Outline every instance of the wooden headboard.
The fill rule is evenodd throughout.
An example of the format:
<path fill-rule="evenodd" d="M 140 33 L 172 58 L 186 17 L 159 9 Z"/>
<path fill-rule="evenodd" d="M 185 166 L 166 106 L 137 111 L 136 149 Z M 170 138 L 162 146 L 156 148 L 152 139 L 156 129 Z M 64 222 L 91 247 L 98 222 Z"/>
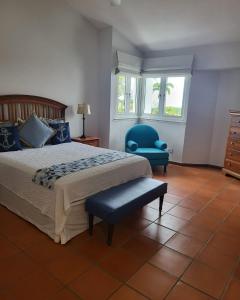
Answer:
<path fill-rule="evenodd" d="M 39 117 L 43 117 L 49 119 L 65 119 L 65 110 L 67 106 L 59 102 L 46 98 L 36 96 L 28 95 L 5 95 L 0 97 L 0 121 L 7 121 L 16 122 L 18 117 L 24 120 L 26 120 L 34 111 Z"/>

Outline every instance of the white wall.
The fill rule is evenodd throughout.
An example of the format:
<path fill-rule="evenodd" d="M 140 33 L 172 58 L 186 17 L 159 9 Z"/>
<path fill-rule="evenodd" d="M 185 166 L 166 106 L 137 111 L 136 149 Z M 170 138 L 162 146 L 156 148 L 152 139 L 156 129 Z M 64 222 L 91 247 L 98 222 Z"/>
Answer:
<path fill-rule="evenodd" d="M 113 34 L 112 41 L 113 49 L 116 50 L 127 53 L 128 54 L 140 57 L 142 57 L 143 54 L 127 39 L 119 32 L 115 29 L 113 29 Z"/>
<path fill-rule="evenodd" d="M 111 109 L 110 132 L 110 141 L 109 145 L 111 149 L 120 150 L 124 150 L 125 146 L 125 137 L 127 130 L 137 123 L 137 119 L 115 119 L 115 112 L 116 96 L 115 92 L 116 88 L 116 77 L 112 71 L 111 80 Z M 141 58 L 141 52 L 129 41 L 121 34 L 117 30 L 113 29 L 112 49 L 112 53 L 114 56 L 114 51 L 118 50 L 128 54 L 137 56 Z"/>
<path fill-rule="evenodd" d="M 103 29 L 100 33 L 100 78 L 99 76 L 100 82 L 100 87 L 99 102 L 100 106 L 99 125 L 99 129 L 101 140 L 101 147 L 109 147 L 110 140 L 111 106 L 111 82 L 112 60 L 112 27 Z"/>
<path fill-rule="evenodd" d="M 188 116 L 185 134 L 184 143 L 179 143 L 177 150 L 179 153 L 178 157 L 181 157 L 181 144 L 182 146 L 182 162 L 186 163 L 201 164 L 210 164 L 219 166 L 223 166 L 227 138 L 229 126 L 229 109 L 240 109 L 240 43 L 225 44 L 168 50 L 144 53 L 144 57 L 148 58 L 153 57 L 179 55 L 194 54 L 195 58 L 193 69 L 193 74 L 189 101 Z M 175 130 L 181 132 L 182 128 L 175 124 Z M 182 135 L 175 137 L 181 141 Z"/>
<path fill-rule="evenodd" d="M 215 111 L 215 115 L 213 117 L 213 131 L 212 140 L 209 163 L 215 165 L 219 166 L 223 166 L 227 139 L 230 122 L 229 110 L 240 110 L 240 69 L 234 70 L 224 71 L 220 72 L 219 82 L 218 89 L 218 97 Z"/>
<path fill-rule="evenodd" d="M 111 133 L 110 144 L 110 148 L 113 149 L 121 151 L 125 151 L 125 136 L 128 130 L 137 123 L 137 119 L 126 119 L 124 120 L 112 120 L 111 125 Z"/>
<path fill-rule="evenodd" d="M 149 58 L 163 56 L 170 56 L 181 55 L 194 54 L 195 56 L 194 66 L 194 70 L 220 70 L 229 69 L 240 68 L 240 42 L 235 43 L 228 43 L 211 45 L 207 45 L 196 47 L 176 49 L 169 50 L 148 52 L 144 53 L 144 57 Z"/>
<path fill-rule="evenodd" d="M 73 136 L 78 136 L 81 132 L 81 125 L 80 116 L 75 115 L 77 104 L 84 101 L 89 102 L 92 106 L 92 115 L 87 118 L 87 133 L 96 135 L 98 134 L 99 100 L 99 87 L 98 83 L 99 69 L 99 48 L 98 31 L 62 0 L 20 0 L 9 0 L 5 1 L 1 1 L 0 16 L 0 94 L 30 94 L 48 97 L 59 101 L 71 106 L 68 110 L 68 120 L 70 120 L 71 130 Z"/>
<path fill-rule="evenodd" d="M 217 100 L 217 92 L 219 80 L 219 72 L 209 71 L 195 71 L 192 77 L 189 101 L 188 112 L 183 153 L 183 163 L 204 164 L 208 164 L 211 146 L 213 131 L 213 122 Z"/>
<path fill-rule="evenodd" d="M 183 163 L 205 164 L 209 164 L 222 167 L 224 164 L 224 160 L 227 140 L 230 122 L 229 110 L 233 109 L 240 110 L 240 69 L 235 70 L 209 71 L 196 71 L 193 76 L 190 96 L 187 125 L 185 135 Z"/>

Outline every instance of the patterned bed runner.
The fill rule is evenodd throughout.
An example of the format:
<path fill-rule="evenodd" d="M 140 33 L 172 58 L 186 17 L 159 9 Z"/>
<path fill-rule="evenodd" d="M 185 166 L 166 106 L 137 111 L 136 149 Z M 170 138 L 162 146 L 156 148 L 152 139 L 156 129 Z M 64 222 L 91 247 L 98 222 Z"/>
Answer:
<path fill-rule="evenodd" d="M 134 155 L 117 151 L 112 151 L 112 152 L 95 156 L 94 157 L 84 158 L 76 161 L 54 165 L 50 167 L 37 170 L 32 180 L 36 184 L 40 185 L 52 190 L 56 181 L 57 180 L 64 176 L 77 172 L 94 167 L 100 166 L 109 163 L 127 158 Z"/>

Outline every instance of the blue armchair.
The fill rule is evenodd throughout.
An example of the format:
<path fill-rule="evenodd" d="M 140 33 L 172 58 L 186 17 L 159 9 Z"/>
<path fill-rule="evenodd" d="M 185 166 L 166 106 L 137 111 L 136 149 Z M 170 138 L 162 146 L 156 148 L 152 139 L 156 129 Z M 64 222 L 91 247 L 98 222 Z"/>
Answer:
<path fill-rule="evenodd" d="M 131 128 L 127 133 L 125 139 L 125 150 L 126 152 L 142 156 L 148 159 L 151 165 L 151 166 L 155 166 L 159 165 L 164 166 L 164 174 L 167 170 L 167 167 L 169 159 L 169 154 L 166 149 L 167 149 L 167 143 L 159 139 L 159 136 L 156 130 L 150 126 L 142 124 L 138 124 Z"/>

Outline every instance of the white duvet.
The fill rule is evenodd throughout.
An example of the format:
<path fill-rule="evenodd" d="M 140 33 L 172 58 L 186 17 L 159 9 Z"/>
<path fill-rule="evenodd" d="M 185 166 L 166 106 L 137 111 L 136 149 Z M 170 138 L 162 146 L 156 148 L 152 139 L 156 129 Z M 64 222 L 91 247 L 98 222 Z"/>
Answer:
<path fill-rule="evenodd" d="M 99 154 L 112 152 L 108 149 L 98 148 L 78 143 L 70 143 L 53 146 L 46 146 L 40 149 L 27 149 L 20 151 L 4 153 L 0 153 L 0 184 L 27 201 L 32 205 L 41 211 L 41 213 L 51 218 L 55 223 L 55 231 L 56 237 L 60 237 L 72 207 L 80 203 L 90 196 L 100 191 L 143 176 L 151 176 L 151 168 L 149 162 L 144 158 L 137 156 L 130 157 L 103 165 L 80 171 L 63 177 L 56 181 L 54 190 L 49 190 L 32 182 L 32 178 L 36 171 L 39 169 L 66 162 L 71 162 L 83 158 L 91 157 Z"/>

